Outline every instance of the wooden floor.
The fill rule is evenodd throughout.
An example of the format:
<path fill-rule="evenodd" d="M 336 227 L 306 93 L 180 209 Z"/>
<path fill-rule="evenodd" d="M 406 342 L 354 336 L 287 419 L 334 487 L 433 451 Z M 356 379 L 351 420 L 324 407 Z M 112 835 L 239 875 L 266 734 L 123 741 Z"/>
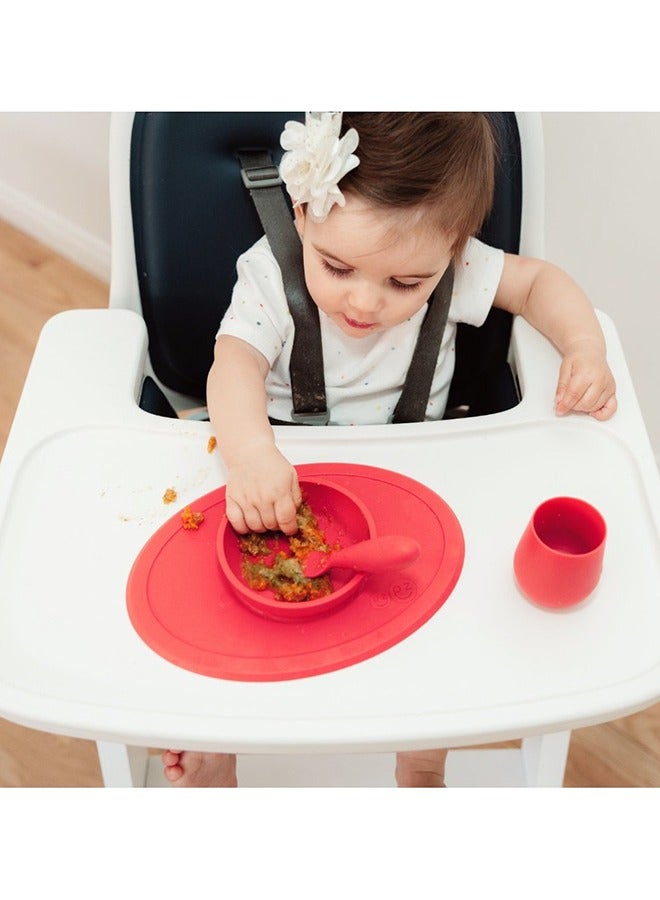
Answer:
<path fill-rule="evenodd" d="M 0 425 L 0 452 L 3 449 L 40 329 L 48 318 L 60 311 L 71 308 L 107 306 L 108 286 L 59 257 L 48 249 L 0 221 Z M 566 787 L 660 787 L 660 708 L 659 704 L 643 712 L 603 725 L 575 730 L 572 736 L 565 782 Z M 102 784 L 95 746 L 92 742 L 43 733 L 0 719 L 0 786 L 73 787 L 94 787 Z"/>

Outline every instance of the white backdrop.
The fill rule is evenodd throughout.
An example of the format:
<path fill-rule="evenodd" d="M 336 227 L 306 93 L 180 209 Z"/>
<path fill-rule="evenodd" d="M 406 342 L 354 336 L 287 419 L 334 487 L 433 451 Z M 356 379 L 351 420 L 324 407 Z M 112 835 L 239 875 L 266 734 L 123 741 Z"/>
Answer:
<path fill-rule="evenodd" d="M 583 112 L 554 112 L 543 114 L 546 160 L 546 256 L 569 271 L 584 287 L 596 305 L 613 318 L 619 330 L 656 455 L 660 461 L 660 403 L 657 398 L 660 375 L 660 255 L 656 247 L 660 201 L 660 112 L 595 113 Z M 110 266 L 110 232 L 107 182 L 109 114 L 102 112 L 0 113 L 0 216 L 107 280 Z"/>

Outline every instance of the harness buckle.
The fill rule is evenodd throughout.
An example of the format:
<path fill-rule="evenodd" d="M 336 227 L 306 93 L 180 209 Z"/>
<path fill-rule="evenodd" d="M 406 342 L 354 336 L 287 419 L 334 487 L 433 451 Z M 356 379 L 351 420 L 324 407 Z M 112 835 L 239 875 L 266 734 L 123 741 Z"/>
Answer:
<path fill-rule="evenodd" d="M 291 412 L 291 419 L 295 424 L 304 425 L 310 425 L 321 426 L 328 425 L 330 416 L 328 410 L 324 410 L 317 412 L 304 412 L 300 413 L 292 409 Z"/>
<path fill-rule="evenodd" d="M 283 183 L 276 165 L 265 165 L 248 168 L 241 168 L 241 176 L 245 187 L 249 190 L 278 186 Z"/>

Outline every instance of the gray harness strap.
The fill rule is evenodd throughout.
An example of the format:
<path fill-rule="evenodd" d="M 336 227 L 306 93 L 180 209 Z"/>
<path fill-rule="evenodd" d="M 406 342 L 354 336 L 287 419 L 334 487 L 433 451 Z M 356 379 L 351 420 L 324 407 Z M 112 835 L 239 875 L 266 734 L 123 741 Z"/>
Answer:
<path fill-rule="evenodd" d="M 309 296 L 305 283 L 300 239 L 293 222 L 282 189 L 278 171 L 269 154 L 259 151 L 240 151 L 238 155 L 241 163 L 243 180 L 250 193 L 271 248 L 281 270 L 286 297 L 295 327 L 290 363 L 290 375 L 292 390 L 292 420 L 299 424 L 327 424 L 329 417 L 326 404 L 321 335 L 318 309 Z"/>
<path fill-rule="evenodd" d="M 454 281 L 454 266 L 451 262 L 430 298 L 426 315 L 421 326 L 413 355 L 406 376 L 406 380 L 392 417 L 392 423 L 424 421 L 442 339 L 447 321 Z"/>

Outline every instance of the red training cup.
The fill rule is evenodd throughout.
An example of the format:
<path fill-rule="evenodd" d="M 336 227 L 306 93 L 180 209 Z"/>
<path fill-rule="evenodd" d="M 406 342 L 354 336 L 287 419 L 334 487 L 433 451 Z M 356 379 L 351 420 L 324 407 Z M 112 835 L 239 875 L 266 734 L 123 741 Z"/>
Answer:
<path fill-rule="evenodd" d="M 555 497 L 538 506 L 522 536 L 514 555 L 514 573 L 521 591 L 531 600 L 545 606 L 559 608 L 576 604 L 593 592 L 601 576 L 606 536 L 605 520 L 594 507 L 582 500 L 570 497 Z"/>

